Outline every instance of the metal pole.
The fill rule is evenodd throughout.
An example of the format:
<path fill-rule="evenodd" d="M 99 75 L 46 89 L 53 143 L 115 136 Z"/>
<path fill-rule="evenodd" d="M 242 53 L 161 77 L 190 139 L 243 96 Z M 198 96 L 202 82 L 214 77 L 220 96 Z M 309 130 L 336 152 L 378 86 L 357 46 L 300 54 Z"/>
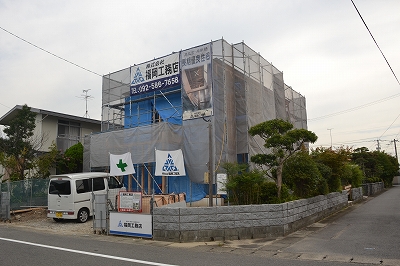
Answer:
<path fill-rule="evenodd" d="M 208 165 L 209 173 L 209 205 L 210 207 L 213 206 L 213 158 L 212 153 L 213 155 L 212 148 L 212 127 L 211 118 L 208 126 L 209 130 L 209 161 Z"/>
<path fill-rule="evenodd" d="M 190 207 L 192 207 L 192 183 L 189 177 L 190 187 Z"/>

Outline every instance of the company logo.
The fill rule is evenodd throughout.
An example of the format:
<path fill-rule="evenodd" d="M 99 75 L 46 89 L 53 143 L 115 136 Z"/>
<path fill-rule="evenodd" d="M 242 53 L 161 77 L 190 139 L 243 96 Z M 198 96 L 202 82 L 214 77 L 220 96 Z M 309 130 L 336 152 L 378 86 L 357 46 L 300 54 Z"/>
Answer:
<path fill-rule="evenodd" d="M 167 160 L 166 160 L 162 169 L 162 171 L 173 172 L 178 172 L 179 170 L 175 165 L 174 161 L 171 155 L 168 152 Z"/>
<path fill-rule="evenodd" d="M 143 76 L 139 68 L 140 67 L 138 67 L 131 83 L 133 85 L 135 85 L 143 82 L 146 80 L 143 77 Z"/>
<path fill-rule="evenodd" d="M 122 221 L 120 220 L 118 224 L 118 227 L 124 227 Z"/>

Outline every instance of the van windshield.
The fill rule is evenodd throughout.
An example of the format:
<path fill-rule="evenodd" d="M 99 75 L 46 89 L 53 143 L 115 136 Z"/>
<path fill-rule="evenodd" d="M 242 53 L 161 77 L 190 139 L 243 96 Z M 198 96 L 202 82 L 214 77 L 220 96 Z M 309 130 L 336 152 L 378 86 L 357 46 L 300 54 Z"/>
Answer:
<path fill-rule="evenodd" d="M 72 194 L 71 193 L 71 189 L 70 182 L 69 180 L 52 180 L 50 181 L 49 190 L 49 194 L 68 195 Z"/>

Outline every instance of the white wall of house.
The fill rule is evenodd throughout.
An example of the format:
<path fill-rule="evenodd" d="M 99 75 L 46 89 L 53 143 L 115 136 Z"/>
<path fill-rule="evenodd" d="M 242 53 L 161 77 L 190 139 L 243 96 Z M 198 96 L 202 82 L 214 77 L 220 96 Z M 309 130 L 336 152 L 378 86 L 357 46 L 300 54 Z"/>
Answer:
<path fill-rule="evenodd" d="M 40 150 L 41 151 L 45 151 L 46 153 L 54 140 L 55 143 L 57 136 L 57 125 L 58 119 L 54 117 L 41 114 L 37 114 L 36 118 L 36 122 L 35 135 L 39 136 L 43 134 L 46 136 L 45 141 L 42 146 Z"/>
<path fill-rule="evenodd" d="M 57 144 L 58 130 L 58 121 L 60 118 L 48 115 L 37 114 L 36 119 L 36 127 L 34 132 L 37 137 L 43 134 L 46 136 L 45 142 L 43 144 L 40 150 L 47 152 L 53 141 Z M 92 123 L 80 122 L 81 127 L 80 138 L 80 142 L 83 142 L 84 136 L 92 133 L 99 132 L 101 129 L 100 124 L 97 125 Z M 66 120 L 73 121 L 68 119 Z"/>

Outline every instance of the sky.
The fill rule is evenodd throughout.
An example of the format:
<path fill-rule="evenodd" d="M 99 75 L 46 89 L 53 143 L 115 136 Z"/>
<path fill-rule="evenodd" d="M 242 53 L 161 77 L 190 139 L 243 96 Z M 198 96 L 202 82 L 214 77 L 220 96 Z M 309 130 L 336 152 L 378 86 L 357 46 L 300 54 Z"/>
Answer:
<path fill-rule="evenodd" d="M 400 80 L 400 0 L 353 0 L 374 38 L 369 33 L 351 0 L 248 0 L 244 1 L 230 0 L 168 0 L 125 1 L 85 0 L 56 1 L 46 0 L 0 0 L 0 118 L 16 105 L 26 104 L 31 107 L 84 117 L 86 113 L 84 95 L 91 96 L 87 103 L 90 118 L 101 119 L 101 76 L 137 64 L 181 50 L 223 38 L 229 43 L 244 42 L 282 72 L 285 83 L 306 97 L 308 124 L 308 129 L 318 135 L 318 140 L 310 147 L 367 147 L 370 151 L 380 149 L 395 156 L 395 144 L 400 138 L 400 85 L 395 76 Z"/>

